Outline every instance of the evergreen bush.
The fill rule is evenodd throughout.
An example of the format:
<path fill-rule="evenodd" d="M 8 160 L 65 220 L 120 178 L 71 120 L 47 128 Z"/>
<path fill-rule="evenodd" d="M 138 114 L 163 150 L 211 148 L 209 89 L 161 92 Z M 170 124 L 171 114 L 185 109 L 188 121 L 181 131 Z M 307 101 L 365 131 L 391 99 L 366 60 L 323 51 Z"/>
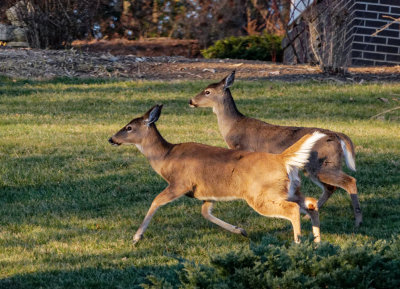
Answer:
<path fill-rule="evenodd" d="M 276 61 L 281 61 L 282 59 L 283 51 L 281 45 L 282 37 L 276 35 L 266 34 L 254 35 L 238 37 L 231 37 L 221 40 L 216 41 L 215 44 L 202 51 L 202 55 L 206 58 L 221 58 L 244 59 L 251 60 Z"/>
<path fill-rule="evenodd" d="M 264 238 L 260 245 L 237 252 L 233 252 L 212 258 L 210 266 L 185 262 L 179 274 L 179 281 L 173 287 L 172 283 L 149 280 L 155 285 L 163 284 L 162 288 L 172 288 L 176 286 L 180 288 L 224 288 L 231 289 L 260 288 L 382 288 L 400 288 L 400 257 L 398 253 L 400 246 L 400 237 L 394 238 L 390 241 L 384 241 L 372 242 L 361 245 L 351 242 L 339 246 L 326 243 L 316 244 L 307 240 L 301 244 L 282 245 L 274 238 Z M 151 285 L 146 285 L 146 288 L 156 288 Z"/>

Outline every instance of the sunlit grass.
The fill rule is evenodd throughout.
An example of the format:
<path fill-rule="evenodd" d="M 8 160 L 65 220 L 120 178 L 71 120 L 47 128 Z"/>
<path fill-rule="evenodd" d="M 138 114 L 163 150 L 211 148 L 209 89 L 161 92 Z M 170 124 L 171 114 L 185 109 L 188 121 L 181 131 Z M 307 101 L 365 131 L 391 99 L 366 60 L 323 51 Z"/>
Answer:
<path fill-rule="evenodd" d="M 149 274 L 163 277 L 175 285 L 180 258 L 207 264 L 210 256 L 248 247 L 250 242 L 257 243 L 267 234 L 272 234 L 284 242 L 292 242 L 292 230 L 288 221 L 261 217 L 241 201 L 216 204 L 215 215 L 228 222 L 245 228 L 249 234 L 249 239 L 226 232 L 200 217 L 200 201 L 183 198 L 162 208 L 156 213 L 142 242 L 133 248 L 131 241 L 153 199 L 165 186 L 165 182 L 151 169 L 146 160 L 135 147 L 112 147 L 106 142 L 109 137 L 135 116 L 141 115 L 155 103 L 164 103 L 164 109 L 157 126 L 167 140 L 174 143 L 192 141 L 221 146 L 225 145 L 218 131 L 215 115 L 208 109 L 192 109 L 187 106 L 188 100 L 206 86 L 208 82 L 149 82 L 85 80 L 21 81 L 0 78 L 0 279 L 0 288 L 75 288 L 79 287 L 108 288 L 139 287 Z M 383 119 L 369 119 L 376 114 L 399 104 L 400 84 L 334 84 L 237 81 L 232 90 L 238 106 L 243 113 L 275 124 L 322 127 L 347 133 L 353 140 L 357 151 L 357 173 L 350 173 L 357 178 L 361 204 L 364 212 L 364 225 L 358 231 L 354 231 L 352 210 L 349 197 L 341 189 L 334 194 L 321 212 L 322 239 L 337 244 L 353 239 L 361 244 L 367 240 L 388 239 L 400 231 L 400 110 L 385 114 Z M 320 189 L 305 179 L 303 190 L 308 195 L 319 197 Z M 303 235 L 311 235 L 309 221 L 303 220 Z M 389 98 L 389 103 L 378 101 L 378 97 Z"/>

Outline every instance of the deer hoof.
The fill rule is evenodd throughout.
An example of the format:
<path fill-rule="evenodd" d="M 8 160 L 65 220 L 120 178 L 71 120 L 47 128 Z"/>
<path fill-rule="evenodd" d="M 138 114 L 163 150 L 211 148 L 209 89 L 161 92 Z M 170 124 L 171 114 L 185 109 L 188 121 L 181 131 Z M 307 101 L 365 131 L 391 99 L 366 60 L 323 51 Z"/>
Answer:
<path fill-rule="evenodd" d="M 247 232 L 243 229 L 238 227 L 234 228 L 237 230 L 237 234 L 238 233 L 245 237 L 248 237 Z"/>
<path fill-rule="evenodd" d="M 315 238 L 314 236 L 314 242 L 316 243 L 320 243 L 321 241 L 321 237 L 320 236 L 316 236 Z"/>
<path fill-rule="evenodd" d="M 357 216 L 356 219 L 355 223 L 355 227 L 358 228 L 362 225 L 362 217 L 361 216 Z"/>
<path fill-rule="evenodd" d="M 133 239 L 133 245 L 135 245 L 144 237 L 141 235 L 135 235 Z"/>

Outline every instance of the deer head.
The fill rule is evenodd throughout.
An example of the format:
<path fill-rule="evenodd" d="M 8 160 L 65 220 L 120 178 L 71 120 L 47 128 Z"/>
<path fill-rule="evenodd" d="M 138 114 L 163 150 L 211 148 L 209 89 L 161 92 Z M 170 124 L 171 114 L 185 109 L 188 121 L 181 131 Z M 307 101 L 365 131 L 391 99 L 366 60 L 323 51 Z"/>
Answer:
<path fill-rule="evenodd" d="M 231 94 L 226 93 L 229 88 L 233 85 L 235 76 L 235 70 L 232 73 L 220 81 L 221 82 L 211 84 L 189 101 L 189 105 L 192 107 L 214 107 L 220 103 L 223 103 L 225 97 Z"/>
<path fill-rule="evenodd" d="M 159 117 L 160 116 L 163 105 L 155 105 L 142 116 L 134 119 L 122 128 L 108 140 L 113 145 L 130 144 L 141 145 L 142 141 L 148 136 L 150 130 Z"/>

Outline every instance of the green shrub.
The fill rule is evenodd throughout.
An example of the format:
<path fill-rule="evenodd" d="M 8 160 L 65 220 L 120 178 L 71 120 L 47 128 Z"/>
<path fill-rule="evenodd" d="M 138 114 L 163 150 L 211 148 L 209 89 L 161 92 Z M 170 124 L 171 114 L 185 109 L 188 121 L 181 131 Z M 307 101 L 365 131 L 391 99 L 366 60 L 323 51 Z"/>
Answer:
<path fill-rule="evenodd" d="M 180 288 L 225 288 L 229 289 L 242 288 L 357 288 L 400 288 L 400 258 L 399 253 L 400 241 L 398 237 L 389 242 L 383 241 L 358 245 L 352 242 L 339 246 L 326 243 L 316 244 L 310 241 L 306 241 L 301 244 L 281 245 L 275 238 L 265 238 L 259 246 L 237 252 L 233 252 L 213 258 L 210 266 L 201 265 L 185 262 L 183 270 L 180 270 Z M 170 284 L 163 283 L 163 288 L 174 287 Z M 150 286 L 146 288 L 156 288 Z"/>
<path fill-rule="evenodd" d="M 216 41 L 215 44 L 202 51 L 202 55 L 206 58 L 223 58 L 244 59 L 253 60 L 276 61 L 281 61 L 282 59 L 283 51 L 281 47 L 282 37 L 276 35 L 264 34 L 259 36 L 257 35 L 238 37 L 231 37 L 221 40 Z"/>
<path fill-rule="evenodd" d="M 201 269 L 192 269 L 194 265 L 186 266 L 181 279 L 184 288 L 202 287 L 204 280 L 209 280 L 208 288 L 339 288 L 400 288 L 400 258 L 398 253 L 400 238 L 387 242 L 368 243 L 362 246 L 349 243 L 342 246 L 337 246 L 327 243 L 317 244 L 307 241 L 299 245 L 295 244 L 288 246 L 280 245 L 274 240 L 264 239 L 260 246 L 239 252 L 232 252 L 226 255 L 213 258 L 211 268 Z"/>

